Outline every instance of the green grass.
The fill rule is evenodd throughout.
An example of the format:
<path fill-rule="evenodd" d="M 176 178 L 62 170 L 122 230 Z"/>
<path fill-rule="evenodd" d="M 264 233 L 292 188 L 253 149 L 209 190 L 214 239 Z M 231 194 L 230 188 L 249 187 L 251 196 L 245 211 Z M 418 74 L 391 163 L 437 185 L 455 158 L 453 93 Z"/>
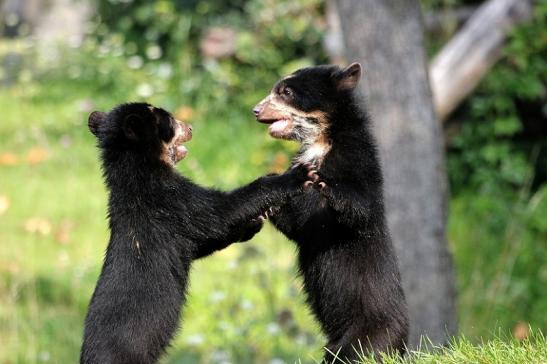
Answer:
<path fill-rule="evenodd" d="M 547 362 L 547 340 L 541 332 L 535 332 L 526 340 L 518 342 L 506 337 L 501 338 L 497 337 L 479 344 L 474 344 L 466 338 L 462 336 L 454 339 L 445 347 L 440 347 L 429 345 L 425 342 L 421 351 L 412 351 L 407 357 L 403 358 L 396 356 L 384 355 L 382 358 L 384 364 L 432 364 L 436 363 L 451 364 L 466 364 L 470 363 L 485 364 L 499 364 L 503 363 L 520 364 L 543 364 Z M 362 356 L 361 364 L 371 364 L 378 363 L 373 358 Z"/>
<path fill-rule="evenodd" d="M 87 97 L 84 90 L 61 99 L 29 97 L 18 88 L 0 91 L 0 106 L 5 112 L 0 128 L 0 154 L 13 153 L 18 159 L 15 165 L 1 165 L 0 194 L 8 198 L 10 206 L 0 218 L 0 295 L 0 363 L 25 363 L 44 362 L 69 363 L 77 360 L 85 311 L 99 272 L 108 236 L 106 216 L 106 192 L 102 181 L 95 143 L 85 124 L 87 114 L 78 110 L 79 101 Z M 177 337 L 164 363 L 215 362 L 226 356 L 236 363 L 267 362 L 268 358 L 280 358 L 289 362 L 298 357 L 320 356 L 322 338 L 304 304 L 299 280 L 295 277 L 293 245 L 268 225 L 252 242 L 236 245 L 208 259 L 198 262 L 193 266 L 189 301 L 184 310 L 183 330 Z M 189 143 L 190 155 L 179 167 L 201 184 L 226 188 L 247 182 L 265 172 L 271 154 L 261 144 L 270 144 L 262 128 L 250 119 L 228 117 L 211 121 L 196 120 L 194 124 L 194 141 Z M 33 166 L 26 161 L 29 151 L 38 148 L 47 154 L 47 159 Z M 42 234 L 29 231 L 28 224 L 32 218 L 39 218 L 46 231 Z M 98 98 L 98 108 L 105 109 L 122 100 L 102 100 Z M 279 316 L 290 318 L 280 321 Z M 69 238 L 58 236 L 65 233 Z"/>
<path fill-rule="evenodd" d="M 9 206 L 0 216 L 0 363 L 72 363 L 77 361 L 85 312 L 100 269 L 108 235 L 106 216 L 106 192 L 102 182 L 95 142 L 86 125 L 87 110 L 82 110 L 83 101 L 92 101 L 97 109 L 105 110 L 120 102 L 137 99 L 132 93 L 83 85 L 68 81 L 43 84 L 27 83 L 0 90 L 0 158 L 0 197 L 8 198 Z M 311 363 L 320 358 L 324 339 L 305 305 L 300 281 L 295 270 L 293 245 L 268 225 L 251 242 L 236 245 L 193 265 L 188 302 L 183 312 L 182 329 L 162 363 L 295 363 Z M 547 324 L 545 286 L 545 244 L 511 213 L 503 214 L 505 201 L 471 195 L 452 198 L 449 236 L 458 271 L 460 329 L 470 339 L 458 339 L 448 348 L 435 350 L 431 353 L 416 353 L 403 360 L 386 358 L 385 363 L 547 363 L 545 339 L 537 329 L 545 330 Z M 271 141 L 262 126 L 253 121 L 247 104 L 228 100 L 227 105 L 214 108 L 210 96 L 194 99 L 194 140 L 188 144 L 190 154 L 179 166 L 180 171 L 202 185 L 229 188 L 248 182 L 262 174 L 286 166 L 286 152 L 294 149 L 295 145 Z M 536 333 L 529 341 L 518 343 L 507 338 L 496 339 L 496 332 L 508 333 L 520 321 L 529 323 Z M 174 98 L 154 96 L 149 101 L 175 109 L 185 103 Z M 5 161 L 6 152 L 17 157 L 13 166 Z"/>

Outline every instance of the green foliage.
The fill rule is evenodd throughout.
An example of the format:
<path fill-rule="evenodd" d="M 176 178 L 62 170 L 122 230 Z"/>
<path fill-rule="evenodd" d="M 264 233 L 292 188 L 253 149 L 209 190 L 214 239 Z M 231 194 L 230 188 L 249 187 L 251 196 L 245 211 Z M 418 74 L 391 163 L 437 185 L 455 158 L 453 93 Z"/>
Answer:
<path fill-rule="evenodd" d="M 538 327 L 547 328 L 547 317 L 540 312 L 547 312 L 547 271 L 544 263 L 547 259 L 547 218 L 546 211 L 547 123 L 547 2 L 536 5 L 534 20 L 519 27 L 512 34 L 504 51 L 504 58 L 486 77 L 474 93 L 454 116 L 459 131 L 449 142 L 448 169 L 453 196 L 449 232 L 459 273 L 460 309 L 460 323 L 463 331 L 474 337 L 488 334 L 484 324 L 494 322 L 502 327 L 513 327 L 518 321 L 533 322 Z"/>
<path fill-rule="evenodd" d="M 547 74 L 547 3 L 542 3 L 536 7 L 534 20 L 518 28 L 512 35 L 504 51 L 505 58 L 487 76 L 478 89 L 461 110 L 457 117 L 463 122 L 458 134 L 450 143 L 449 165 L 450 179 L 454 192 L 462 189 L 499 190 L 518 190 L 529 178 L 533 179 L 542 167 L 537 165 L 537 161 L 547 152 L 546 138 L 539 138 L 524 129 L 530 121 L 536 124 L 532 127 L 544 128 L 547 121 L 547 86 L 545 82 Z M 529 115 L 522 109 L 538 107 L 542 114 L 539 120 L 526 119 Z"/>
<path fill-rule="evenodd" d="M 266 94 L 276 78 L 304 65 L 326 61 L 319 42 L 323 31 L 322 0 L 276 1 L 191 1 L 98 0 L 101 15 L 91 35 L 77 48 L 40 49 L 40 45 L 26 39 L 14 42 L 0 41 L 0 61 L 9 53 L 18 60 L 12 69 L 0 68 L 0 82 L 10 86 L 0 88 L 0 107 L 3 111 L 0 126 L 0 198 L 8 197 L 9 207 L 0 217 L 0 362 L 76 362 L 85 309 L 97 278 L 108 234 L 105 219 L 106 194 L 101 179 L 93 139 L 86 128 L 86 115 L 93 109 L 105 110 L 120 102 L 143 99 L 176 112 L 189 113 L 195 132 L 188 157 L 178 166 L 185 175 L 204 185 L 231 188 L 268 172 L 285 168 L 296 145 L 272 140 L 252 117 L 249 109 Z M 545 134 L 534 131 L 545 126 L 547 58 L 547 3 L 538 1 L 534 21 L 513 32 L 503 58 L 451 120 L 457 131 L 448 142 L 448 169 L 451 185 L 449 235 L 458 273 L 460 329 L 469 339 L 456 340 L 450 348 L 399 360 L 386 358 L 385 363 L 545 362 L 544 338 L 537 335 L 520 345 L 505 338 L 474 345 L 481 337 L 492 338 L 499 329 L 508 334 L 519 321 L 547 331 L 547 267 L 547 150 Z M 241 363 L 292 361 L 299 357 L 306 363 L 320 357 L 322 338 L 304 303 L 299 280 L 295 278 L 294 247 L 269 226 L 250 243 L 235 246 L 193 267 L 190 300 L 184 312 L 185 323 L 164 363 L 234 362 Z M 237 30 L 235 54 L 222 60 L 202 59 L 198 40 L 209 26 L 229 26 Z M 27 222 L 38 216 L 51 225 L 51 231 L 43 235 L 28 228 Z M 35 146 L 47 151 L 48 159 L 34 166 L 25 160 Z M 425 5 L 443 8 L 477 1 L 423 0 Z M 66 221 L 70 227 L 70 239 L 58 239 Z M 3 165 L 11 152 L 17 157 L 16 163 Z"/>
<path fill-rule="evenodd" d="M 72 363 L 77 361 L 85 312 L 99 273 L 108 235 L 106 219 L 106 197 L 93 136 L 87 130 L 86 119 L 91 101 L 98 110 L 105 110 L 114 104 L 135 97 L 134 88 L 98 91 L 67 80 L 65 84 L 51 81 L 46 84 L 27 83 L 0 90 L 0 107 L 4 109 L 0 132 L 0 198 L 4 203 L 0 218 L 0 340 L 0 363 L 35 363 L 39 362 Z M 307 311 L 294 268 L 293 246 L 271 227 L 267 227 L 252 242 L 235 246 L 193 266 L 189 301 L 184 310 L 185 322 L 164 363 L 202 363 L 219 362 L 222 358 L 243 364 L 261 362 L 276 358 L 289 362 L 300 356 L 308 363 L 311 353 L 319 358 L 322 339 L 317 326 Z M 249 181 L 266 172 L 269 154 L 263 147 L 269 140 L 263 126 L 253 121 L 250 112 L 226 113 L 194 120 L 194 140 L 188 144 L 190 154 L 179 167 L 185 175 L 203 185 L 230 188 Z M 30 152 L 36 148 L 44 150 L 47 158 L 34 164 L 29 161 Z M 140 76 L 127 71 L 116 75 L 123 83 Z M 15 155 L 13 163 L 6 163 L 8 153 Z M 32 221 L 38 218 L 42 221 L 37 228 Z"/>
<path fill-rule="evenodd" d="M 317 0 L 303 0 L 263 1 L 259 0 L 203 1 L 190 1 L 178 2 L 166 0 L 143 1 L 97 0 L 99 5 L 99 15 L 95 25 L 97 30 L 93 32 L 101 44 L 114 41 L 122 43 L 126 55 L 143 58 L 149 61 L 166 60 L 176 67 L 175 74 L 180 70 L 185 76 L 178 81 L 186 83 L 189 78 L 202 76 L 192 84 L 198 86 L 206 81 L 226 92 L 236 95 L 257 88 L 264 89 L 271 86 L 272 82 L 287 71 L 287 63 L 296 61 L 296 65 L 327 61 L 321 48 L 317 46 L 321 41 L 325 21 L 308 19 L 321 19 L 323 1 Z M 211 26 L 227 27 L 236 30 L 234 54 L 220 62 L 204 59 L 200 56 L 199 47 L 200 40 Z"/>

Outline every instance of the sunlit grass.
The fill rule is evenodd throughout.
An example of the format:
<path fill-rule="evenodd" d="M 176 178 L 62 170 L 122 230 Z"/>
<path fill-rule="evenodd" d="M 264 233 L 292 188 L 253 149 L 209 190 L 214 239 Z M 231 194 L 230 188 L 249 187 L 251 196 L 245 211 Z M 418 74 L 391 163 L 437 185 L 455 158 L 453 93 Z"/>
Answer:
<path fill-rule="evenodd" d="M 512 364 L 542 364 L 547 362 L 547 340 L 541 331 L 531 332 L 531 337 L 519 342 L 505 335 L 497 336 L 487 341 L 475 343 L 463 336 L 452 339 L 450 343 L 444 347 L 432 345 L 424 340 L 421 350 L 410 351 L 408 355 L 402 358 L 397 355 L 382 355 L 382 363 L 387 364 L 433 364 L 437 363 L 448 364 L 465 364 L 470 363 L 499 364 L 503 363 Z M 359 364 L 374 364 L 379 362 L 368 356 L 362 355 Z M 335 360 L 332 364 L 343 364 L 344 362 Z"/>
<path fill-rule="evenodd" d="M 108 236 L 106 216 L 106 192 L 102 182 L 95 141 L 85 125 L 86 112 L 78 110 L 82 97 L 73 94 L 63 100 L 47 103 L 19 97 L 16 90 L 0 91 L 0 106 L 7 111 L 0 127 L 0 155 L 13 154 L 16 160 L 1 165 L 0 194 L 8 200 L 9 206 L 0 218 L 0 281 L 0 363 L 17 362 L 25 363 L 44 362 L 68 363 L 77 361 L 85 310 L 97 278 Z M 164 362 L 214 362 L 224 358 L 240 363 L 267 362 L 271 357 L 287 360 L 298 357 L 320 356 L 321 336 L 305 306 L 294 268 L 293 246 L 268 225 L 252 242 L 236 245 L 208 259 L 196 263 L 192 272 L 188 304 L 184 310 L 182 329 Z M 270 156 L 259 145 L 268 139 L 250 118 L 232 118 L 195 121 L 194 141 L 188 144 L 192 155 L 180 166 L 182 171 L 205 185 L 227 188 L 249 181 L 265 172 Z M 95 106 L 102 109 L 112 107 L 115 100 Z M 28 156 L 32 150 L 39 151 L 34 160 Z"/>
<path fill-rule="evenodd" d="M 86 117 L 92 109 L 106 110 L 120 102 L 139 99 L 134 93 L 114 90 L 112 94 L 76 85 L 31 83 L 0 90 L 0 107 L 3 111 L 0 123 L 0 193 L 4 206 L 0 211 L 0 363 L 72 363 L 77 361 L 86 307 L 97 279 L 108 237 L 106 214 L 106 191 L 103 185 L 95 142 L 86 125 Z M 251 242 L 235 245 L 209 258 L 195 263 L 192 272 L 188 303 L 183 312 L 182 329 L 162 363 L 294 363 L 312 363 L 321 358 L 321 347 L 325 341 L 306 306 L 294 264 L 294 246 L 268 224 Z M 542 363 L 546 362 L 544 337 L 536 332 L 531 340 L 518 344 L 506 338 L 478 343 L 480 336 L 492 338 L 500 326 L 507 334 L 518 321 L 530 322 L 534 327 L 545 328 L 545 315 L 541 276 L 532 271 L 513 280 L 514 271 L 538 266 L 521 259 L 541 259 L 544 249 L 538 240 L 536 250 L 530 249 L 530 239 L 524 232 L 511 241 L 498 229 L 513 217 L 509 213 L 504 221 L 489 221 L 501 214 L 491 214 L 494 208 L 503 210 L 503 201 L 478 200 L 473 196 L 452 199 L 449 234 L 457 265 L 460 291 L 460 328 L 470 339 L 458 339 L 448 348 L 439 348 L 431 353 L 414 353 L 401 362 L 432 363 Z M 283 169 L 287 163 L 286 150 L 295 146 L 272 141 L 262 126 L 254 122 L 248 109 L 252 104 L 216 110 L 209 104 L 208 89 L 203 89 L 203 99 L 195 99 L 194 138 L 188 145 L 191 154 L 178 166 L 181 172 L 203 185 L 228 189 L 247 182 L 267 172 Z M 516 268 L 510 270 L 498 259 L 503 248 L 514 241 L 528 243 L 526 253 L 515 243 Z M 191 107 L 186 100 L 152 95 L 150 102 L 175 110 L 180 106 Z M 491 289 L 490 281 L 503 283 L 502 289 Z M 522 307 L 516 304 L 521 297 L 532 303 Z M 385 357 L 384 363 L 400 363 L 397 359 Z M 485 206 L 472 209 L 479 202 Z"/>

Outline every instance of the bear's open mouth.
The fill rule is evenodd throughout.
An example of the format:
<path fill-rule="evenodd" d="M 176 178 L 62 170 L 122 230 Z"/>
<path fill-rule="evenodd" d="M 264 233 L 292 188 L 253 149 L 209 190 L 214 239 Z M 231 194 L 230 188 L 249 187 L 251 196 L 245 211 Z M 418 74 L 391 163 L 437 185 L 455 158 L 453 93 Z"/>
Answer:
<path fill-rule="evenodd" d="M 174 162 L 176 163 L 185 158 L 188 152 L 188 150 L 185 146 L 181 145 L 177 145 L 176 147 L 175 145 L 174 156 Z"/>
<path fill-rule="evenodd" d="M 275 119 L 263 119 L 257 118 L 258 121 L 265 124 L 269 124 L 268 131 L 271 136 L 275 138 L 286 138 L 290 134 L 292 125 L 292 120 L 289 116 L 285 118 Z"/>
<path fill-rule="evenodd" d="M 168 148 L 169 158 L 173 163 L 177 163 L 181 160 L 185 158 L 188 153 L 188 148 L 182 144 L 192 139 L 192 131 L 191 127 L 180 121 L 175 120 L 175 135 L 172 140 Z"/>

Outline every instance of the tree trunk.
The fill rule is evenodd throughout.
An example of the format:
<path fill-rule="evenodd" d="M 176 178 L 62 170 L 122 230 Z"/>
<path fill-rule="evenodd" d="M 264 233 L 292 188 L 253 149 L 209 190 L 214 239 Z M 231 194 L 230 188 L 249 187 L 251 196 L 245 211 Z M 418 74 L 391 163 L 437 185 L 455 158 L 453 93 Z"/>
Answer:
<path fill-rule="evenodd" d="M 429 72 L 435 108 L 439 119 L 444 121 L 473 90 L 501 56 L 506 36 L 515 26 L 531 18 L 533 7 L 532 0 L 490 0 L 478 7 L 466 7 L 429 14 L 425 18 L 431 28 L 441 27 L 442 23 L 459 23 L 470 18 L 464 26 L 440 51 L 432 61 L 429 67 Z M 340 63 L 344 53 L 341 27 L 336 8 L 332 6 L 334 0 L 328 0 L 326 9 L 328 27 L 324 43 L 325 49 L 334 63 Z"/>
<path fill-rule="evenodd" d="M 385 179 L 385 192 L 388 224 L 397 250 L 403 283 L 409 308 L 410 326 L 410 347 L 415 347 L 419 342 L 421 335 L 426 335 L 435 343 L 445 343 L 448 336 L 456 332 L 455 293 L 452 262 L 445 237 L 447 186 L 441 126 L 436 117 L 427 73 L 426 58 L 423 47 L 422 18 L 418 0 L 337 0 L 348 60 L 361 62 L 364 67 L 362 88 L 367 98 L 368 109 L 373 121 L 375 134 L 379 144 Z"/>

